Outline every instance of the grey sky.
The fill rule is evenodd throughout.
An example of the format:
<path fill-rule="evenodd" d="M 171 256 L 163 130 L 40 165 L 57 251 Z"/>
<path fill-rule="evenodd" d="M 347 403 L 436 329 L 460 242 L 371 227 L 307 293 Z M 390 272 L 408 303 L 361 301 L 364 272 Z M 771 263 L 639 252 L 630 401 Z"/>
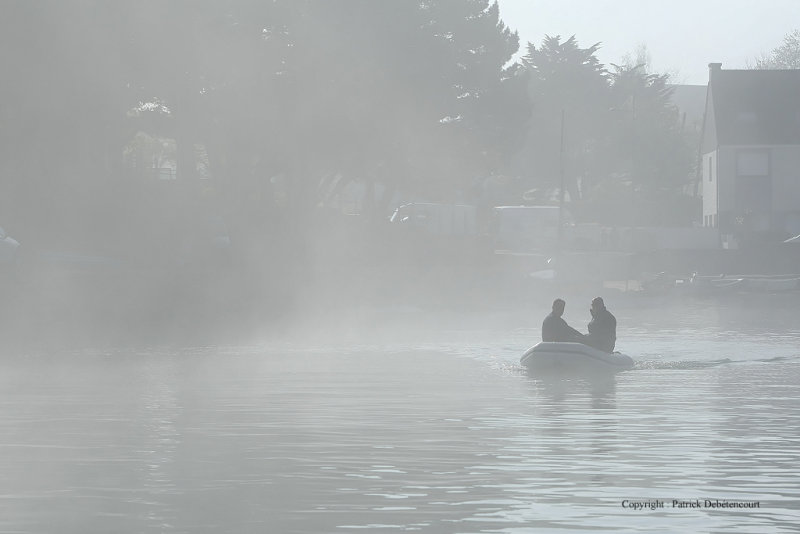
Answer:
<path fill-rule="evenodd" d="M 633 54 L 639 45 L 644 44 L 649 51 L 654 72 L 670 72 L 677 83 L 707 84 L 707 63 L 722 62 L 724 68 L 743 68 L 756 57 L 780 44 L 785 34 L 800 27 L 800 0 L 499 0 L 501 17 L 508 26 L 519 32 L 521 54 L 525 53 L 528 41 L 538 46 L 545 35 L 568 37 L 574 34 L 583 48 L 600 41 L 603 45 L 597 56 L 604 63 L 619 63 L 625 54 Z"/>

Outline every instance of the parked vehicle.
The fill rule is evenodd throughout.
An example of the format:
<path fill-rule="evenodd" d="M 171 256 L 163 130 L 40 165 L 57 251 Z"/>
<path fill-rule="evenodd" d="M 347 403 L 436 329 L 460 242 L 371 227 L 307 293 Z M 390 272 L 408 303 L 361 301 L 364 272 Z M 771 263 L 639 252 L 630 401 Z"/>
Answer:
<path fill-rule="evenodd" d="M 405 226 L 431 235 L 448 236 L 477 236 L 477 219 L 475 206 L 457 204 L 437 203 L 410 203 L 398 207 L 390 218 L 391 223 Z"/>

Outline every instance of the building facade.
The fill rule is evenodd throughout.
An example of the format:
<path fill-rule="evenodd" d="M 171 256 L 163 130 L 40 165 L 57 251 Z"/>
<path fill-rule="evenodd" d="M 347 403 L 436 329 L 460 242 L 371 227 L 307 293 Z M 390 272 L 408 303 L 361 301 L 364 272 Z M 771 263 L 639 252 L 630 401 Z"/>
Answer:
<path fill-rule="evenodd" d="M 800 70 L 722 70 L 720 63 L 711 63 L 701 148 L 703 212 L 703 226 L 718 228 L 723 247 L 734 247 L 744 242 L 779 240 L 800 233 Z"/>

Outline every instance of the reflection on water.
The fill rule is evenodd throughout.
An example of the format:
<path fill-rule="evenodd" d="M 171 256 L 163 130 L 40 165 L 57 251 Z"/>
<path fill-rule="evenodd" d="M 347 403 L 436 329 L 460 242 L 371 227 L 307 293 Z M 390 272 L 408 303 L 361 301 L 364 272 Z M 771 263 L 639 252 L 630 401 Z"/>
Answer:
<path fill-rule="evenodd" d="M 624 332 L 624 350 L 651 363 L 612 377 L 529 377 L 516 363 L 536 329 L 462 334 L 481 340 L 333 349 L 225 348 L 95 355 L 76 354 L 10 358 L 0 363 L 0 432 L 3 437 L 0 466 L 0 532 L 340 532 L 381 530 L 435 532 L 527 532 L 533 530 L 698 531 L 720 532 L 791 531 L 800 519 L 800 487 L 797 470 L 800 440 L 800 367 L 794 343 L 762 334 L 740 339 L 677 328 L 683 339 L 648 338 L 644 326 Z M 671 510 L 671 499 L 759 499 L 760 510 Z M 665 499 L 664 509 L 635 511 L 620 506 L 625 498 Z M 696 343 L 687 350 L 682 340 Z"/>

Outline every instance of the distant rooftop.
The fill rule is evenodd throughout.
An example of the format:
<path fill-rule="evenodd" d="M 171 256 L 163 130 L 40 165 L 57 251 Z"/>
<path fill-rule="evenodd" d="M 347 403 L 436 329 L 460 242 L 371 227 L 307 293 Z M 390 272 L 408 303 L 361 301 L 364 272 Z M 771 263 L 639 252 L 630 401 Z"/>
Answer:
<path fill-rule="evenodd" d="M 717 143 L 725 145 L 800 145 L 800 70 L 724 70 L 719 63 L 710 65 L 710 94 L 716 127 Z"/>
<path fill-rule="evenodd" d="M 707 89 L 707 85 L 669 85 L 672 90 L 671 99 L 672 103 L 676 106 L 681 114 L 685 114 L 687 124 L 702 123 L 705 107 Z"/>

